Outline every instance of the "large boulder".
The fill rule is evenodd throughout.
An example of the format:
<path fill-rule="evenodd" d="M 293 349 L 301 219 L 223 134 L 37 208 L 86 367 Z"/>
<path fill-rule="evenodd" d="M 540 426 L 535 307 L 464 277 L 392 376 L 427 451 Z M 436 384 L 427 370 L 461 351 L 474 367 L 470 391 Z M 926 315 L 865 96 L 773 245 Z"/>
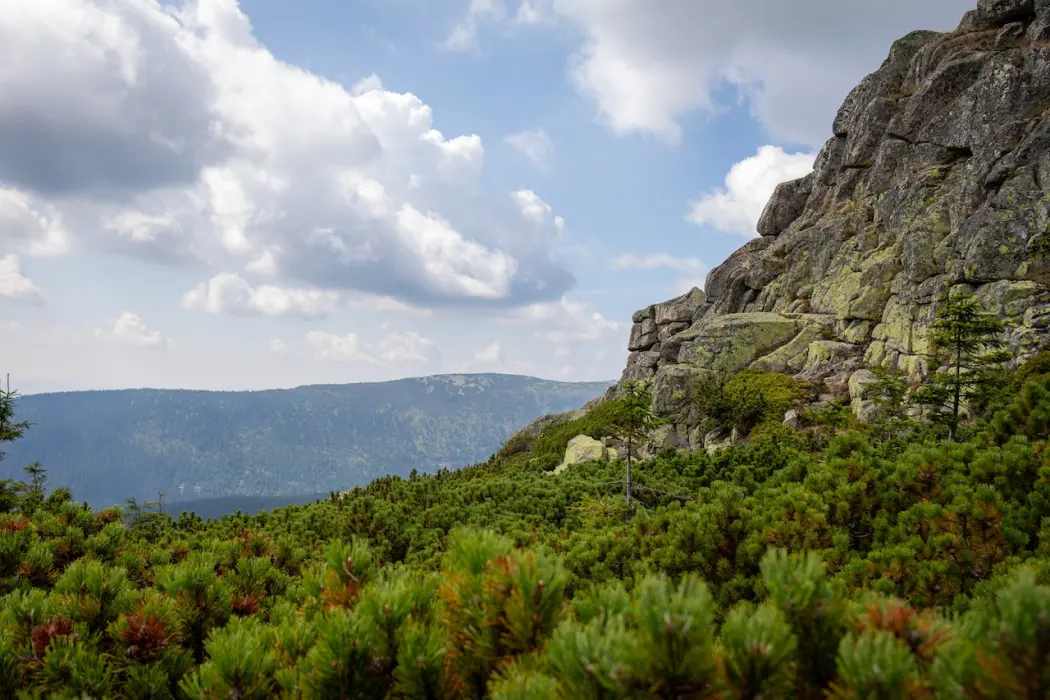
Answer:
<path fill-rule="evenodd" d="M 610 449 L 600 441 L 585 435 L 579 435 L 569 441 L 563 460 L 554 470 L 553 474 L 559 474 L 563 472 L 570 466 L 590 461 L 605 461 L 610 459 Z"/>
<path fill-rule="evenodd" d="M 644 318 L 641 322 L 634 324 L 631 331 L 628 347 L 629 351 L 641 351 L 648 350 L 658 342 L 658 332 L 656 324 L 654 320 L 650 318 Z"/>
<path fill-rule="evenodd" d="M 849 393 L 851 400 L 851 407 L 855 415 L 863 422 L 869 421 L 873 415 L 876 408 L 871 399 L 871 394 L 877 379 L 873 372 L 867 369 L 859 369 L 851 375 L 849 381 Z"/>
<path fill-rule="evenodd" d="M 772 197 L 767 204 L 758 222 L 757 229 L 762 236 L 775 236 L 784 230 L 800 216 L 804 209 L 813 188 L 813 176 L 807 176 L 803 178 L 783 183 L 777 186 Z"/>
<path fill-rule="evenodd" d="M 1035 14 L 1035 0 L 978 0 L 978 12 L 982 20 L 990 24 L 1000 25 L 1019 20 L 1032 18 Z"/>
<path fill-rule="evenodd" d="M 694 314 L 706 301 L 706 296 L 703 290 L 694 287 L 687 293 L 673 299 L 654 306 L 654 317 L 656 325 L 660 327 L 674 323 L 690 323 Z"/>
<path fill-rule="evenodd" d="M 784 345 L 799 333 L 802 325 L 798 319 L 774 313 L 755 312 L 722 315 L 706 319 L 690 333 L 695 337 L 682 344 L 677 362 L 722 374 L 736 372 L 749 366 L 752 362 Z"/>

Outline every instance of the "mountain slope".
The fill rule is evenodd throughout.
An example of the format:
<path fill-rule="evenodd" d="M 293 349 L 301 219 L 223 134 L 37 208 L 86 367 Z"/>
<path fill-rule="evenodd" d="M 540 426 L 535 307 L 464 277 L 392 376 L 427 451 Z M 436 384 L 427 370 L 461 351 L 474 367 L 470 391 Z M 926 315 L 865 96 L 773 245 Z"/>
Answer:
<path fill-rule="evenodd" d="M 219 392 L 168 390 L 88 391 L 25 396 L 18 399 L 18 415 L 34 424 L 24 439 L 11 447 L 0 477 L 9 479 L 22 465 L 38 460 L 48 470 L 52 483 L 71 486 L 76 497 L 97 505 L 122 502 L 126 497 L 153 498 L 162 489 L 170 502 L 178 498 L 181 483 L 184 498 L 238 495 L 274 496 L 307 494 L 345 489 L 388 474 L 408 475 L 412 470 L 433 471 L 443 464 L 456 468 L 489 458 L 514 432 L 541 414 L 575 409 L 601 394 L 611 383 L 563 383 L 509 375 L 448 375 L 377 383 L 313 386 L 258 392 Z"/>

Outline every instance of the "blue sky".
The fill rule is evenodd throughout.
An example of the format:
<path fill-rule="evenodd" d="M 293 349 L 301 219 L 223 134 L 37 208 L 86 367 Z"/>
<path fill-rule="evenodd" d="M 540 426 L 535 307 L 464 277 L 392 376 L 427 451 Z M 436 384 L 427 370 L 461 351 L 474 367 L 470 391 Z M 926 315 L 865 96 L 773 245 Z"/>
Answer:
<path fill-rule="evenodd" d="M 631 311 L 686 291 L 750 237 L 764 201 L 778 182 L 806 174 L 848 89 L 883 60 L 892 41 L 913 28 L 952 29 L 972 0 L 888 0 L 878 3 L 675 0 L 240 0 L 193 0 L 168 6 L 151 0 L 40 0 L 16 5 L 0 23 L 0 42 L 11 57 L 0 70 L 0 222 L 0 366 L 23 391 L 146 386 L 236 389 L 387 379 L 440 372 L 499 371 L 570 380 L 615 379 L 624 365 Z"/>

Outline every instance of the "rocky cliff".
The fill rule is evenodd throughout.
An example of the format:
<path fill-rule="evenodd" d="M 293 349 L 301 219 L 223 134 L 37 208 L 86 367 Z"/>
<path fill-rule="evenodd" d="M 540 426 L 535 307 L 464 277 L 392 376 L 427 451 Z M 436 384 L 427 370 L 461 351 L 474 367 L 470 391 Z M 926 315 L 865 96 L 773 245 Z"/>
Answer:
<path fill-rule="evenodd" d="M 952 33 L 915 31 L 894 43 L 885 62 L 850 93 L 833 121 L 832 133 L 809 176 L 779 185 L 758 222 L 758 235 L 709 274 L 704 289 L 635 312 L 624 379 L 653 379 L 655 409 L 672 421 L 665 442 L 695 449 L 704 441 L 692 422 L 690 392 L 705 372 L 732 372 L 751 367 L 787 372 L 812 382 L 824 399 L 860 392 L 863 367 L 881 365 L 901 368 L 916 382 L 930 372 L 928 330 L 940 306 L 957 287 L 973 291 L 986 308 L 1010 322 L 1009 345 L 1019 358 L 1047 346 L 1050 333 L 1050 0 L 981 0 Z"/>

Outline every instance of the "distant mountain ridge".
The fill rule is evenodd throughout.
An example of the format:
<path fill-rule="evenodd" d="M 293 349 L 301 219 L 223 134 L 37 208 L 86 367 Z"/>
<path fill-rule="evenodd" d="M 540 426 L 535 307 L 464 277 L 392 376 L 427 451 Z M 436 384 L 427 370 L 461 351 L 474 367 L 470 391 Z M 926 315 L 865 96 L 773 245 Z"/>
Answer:
<path fill-rule="evenodd" d="M 71 486 L 75 497 L 97 506 L 122 502 L 129 497 L 154 499 L 163 490 L 168 501 L 235 496 L 300 496 L 350 488 L 389 474 L 406 476 L 413 470 L 431 472 L 444 465 L 454 469 L 489 458 L 513 433 L 540 415 L 576 409 L 605 392 L 614 382 L 569 383 L 502 374 L 453 374 L 371 383 L 303 386 L 291 389 L 251 391 L 220 391 L 137 389 L 32 394 L 18 398 L 17 416 L 34 424 L 0 464 L 0 478 L 19 478 L 21 466 L 39 460 L 53 483 Z"/>

